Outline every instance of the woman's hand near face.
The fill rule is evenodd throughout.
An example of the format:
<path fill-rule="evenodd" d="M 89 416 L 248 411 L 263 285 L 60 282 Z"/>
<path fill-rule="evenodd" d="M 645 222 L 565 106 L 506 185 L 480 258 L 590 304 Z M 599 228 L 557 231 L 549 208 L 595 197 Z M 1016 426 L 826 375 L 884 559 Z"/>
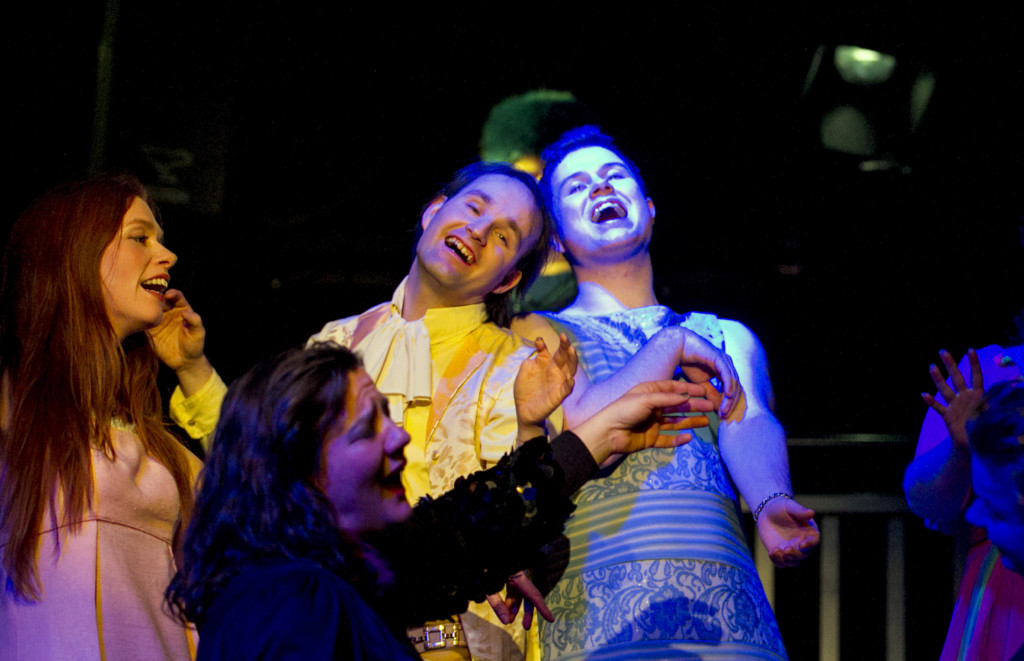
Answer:
<path fill-rule="evenodd" d="M 176 372 L 184 395 L 188 397 L 200 389 L 213 374 L 213 368 L 204 354 L 205 338 L 205 329 L 200 316 L 191 307 L 180 290 L 170 289 L 164 293 L 166 305 L 161 324 L 147 331 L 160 360 Z"/>

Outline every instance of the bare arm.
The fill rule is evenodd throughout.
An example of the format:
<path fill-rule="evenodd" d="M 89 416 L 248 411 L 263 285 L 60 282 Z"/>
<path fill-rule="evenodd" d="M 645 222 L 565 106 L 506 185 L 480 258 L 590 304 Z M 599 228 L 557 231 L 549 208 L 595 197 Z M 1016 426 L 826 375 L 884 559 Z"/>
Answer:
<path fill-rule="evenodd" d="M 753 509 L 768 495 L 778 492 L 792 492 L 789 474 L 788 457 L 784 430 L 773 414 L 773 395 L 767 368 L 767 361 L 763 348 L 754 334 L 741 323 L 721 319 L 727 349 L 732 357 L 743 387 L 744 398 L 722 422 L 719 428 L 719 446 L 724 461 L 745 500 Z"/>
<path fill-rule="evenodd" d="M 721 319 L 726 347 L 732 357 L 743 388 L 743 398 L 719 426 L 719 448 L 724 463 L 742 495 L 752 510 L 765 502 L 757 521 L 758 533 L 776 565 L 786 566 L 798 563 L 819 542 L 819 534 L 813 519 L 813 512 L 787 497 L 770 497 L 776 494 L 792 495 L 785 432 L 773 413 L 773 395 L 764 351 L 756 336 L 741 323 Z"/>

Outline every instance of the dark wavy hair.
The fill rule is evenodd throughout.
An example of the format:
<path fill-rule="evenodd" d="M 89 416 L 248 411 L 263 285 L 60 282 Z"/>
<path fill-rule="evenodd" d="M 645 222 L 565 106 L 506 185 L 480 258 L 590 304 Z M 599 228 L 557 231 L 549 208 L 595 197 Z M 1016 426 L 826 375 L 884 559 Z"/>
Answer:
<path fill-rule="evenodd" d="M 322 471 L 324 436 L 343 412 L 350 373 L 361 365 L 354 353 L 333 343 L 319 343 L 307 349 L 294 349 L 259 363 L 231 386 L 225 399 L 206 466 L 202 474 L 194 515 L 186 534 L 183 567 L 173 579 L 166 595 L 172 609 L 179 615 L 200 625 L 218 592 L 245 564 L 280 558 L 309 560 L 359 585 L 365 563 L 354 561 L 358 554 L 356 545 L 337 525 L 335 511 L 316 482 Z"/>
<path fill-rule="evenodd" d="M 488 294 L 485 300 L 489 321 L 503 327 L 508 327 L 511 317 L 511 303 L 522 295 L 538 276 L 548 256 L 552 233 L 552 223 L 537 183 L 532 176 L 505 163 L 476 162 L 459 169 L 449 182 L 440 188 L 423 208 L 423 212 L 438 198 L 450 199 L 479 178 L 490 175 L 498 175 L 511 178 L 523 184 L 531 193 L 538 211 L 540 222 L 540 232 L 535 243 L 518 261 L 515 266 L 523 275 L 515 288 L 501 294 Z M 414 231 L 413 255 L 423 233 L 422 224 L 417 220 Z"/>
<path fill-rule="evenodd" d="M 1020 494 L 1024 494 L 1024 406 L 1024 382 L 1020 379 L 997 382 L 986 390 L 985 407 L 976 419 L 968 423 L 967 429 L 972 453 L 980 459 L 1014 466 L 1013 475 L 1014 484 Z"/>
<path fill-rule="evenodd" d="M 554 197 L 552 186 L 552 178 L 555 170 L 568 155 L 580 149 L 588 147 L 602 147 L 616 154 L 630 170 L 640 189 L 642 195 L 647 196 L 646 187 L 639 170 L 635 163 L 616 146 L 613 138 L 604 133 L 595 125 L 586 125 L 568 130 L 556 141 L 545 148 L 542 155 L 545 166 L 540 182 L 540 188 L 546 205 L 553 219 L 557 230 L 558 212 L 559 207 Z"/>

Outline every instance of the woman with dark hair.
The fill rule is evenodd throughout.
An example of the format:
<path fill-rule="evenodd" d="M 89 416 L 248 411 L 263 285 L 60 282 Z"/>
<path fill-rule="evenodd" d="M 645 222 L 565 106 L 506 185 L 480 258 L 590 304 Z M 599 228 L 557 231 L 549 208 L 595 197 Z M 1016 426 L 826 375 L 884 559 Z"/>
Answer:
<path fill-rule="evenodd" d="M 167 594 L 172 605 L 201 629 L 200 659 L 252 659 L 419 658 L 404 635 L 406 625 L 464 610 L 468 599 L 481 601 L 559 532 L 572 507 L 567 496 L 613 454 L 685 442 L 689 435 L 659 435 L 660 430 L 693 427 L 691 420 L 654 415 L 657 408 L 712 410 L 713 402 L 688 397 L 705 394 L 702 387 L 674 381 L 646 384 L 548 445 L 544 438 L 534 439 L 490 469 L 458 480 L 453 490 L 434 500 L 425 497 L 414 509 L 407 504 L 400 477 L 409 436 L 390 419 L 383 398 L 351 352 L 330 342 L 288 352 L 258 365 L 233 384 L 225 401 L 186 539 L 184 568 L 175 577 Z M 516 394 L 533 397 L 544 387 L 534 379 L 544 371 L 535 367 L 549 358 L 542 345 L 539 354 L 525 363 L 516 382 Z"/>
<path fill-rule="evenodd" d="M 3 261 L 0 299 L 0 540 L 2 593 L 0 597 L 0 650 L 4 659 L 189 659 L 195 648 L 193 634 L 163 608 L 162 595 L 174 571 L 173 542 L 193 504 L 193 484 L 200 462 L 164 429 L 156 381 L 157 355 L 145 331 L 159 324 L 170 298 L 182 303 L 180 292 L 168 292 L 169 272 L 177 257 L 163 245 L 163 235 L 143 186 L 133 177 L 96 179 L 59 186 L 33 203 L 15 223 Z M 192 340 L 202 346 L 201 324 Z"/>

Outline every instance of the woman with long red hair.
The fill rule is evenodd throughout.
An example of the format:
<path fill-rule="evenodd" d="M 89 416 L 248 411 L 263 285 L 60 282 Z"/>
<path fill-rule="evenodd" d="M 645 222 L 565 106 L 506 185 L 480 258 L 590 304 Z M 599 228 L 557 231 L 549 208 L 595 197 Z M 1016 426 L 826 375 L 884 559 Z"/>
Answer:
<path fill-rule="evenodd" d="M 146 332 L 159 324 L 170 301 L 181 302 L 180 292 L 168 292 L 169 272 L 177 257 L 163 245 L 163 234 L 144 187 L 133 177 L 97 178 L 59 186 L 31 204 L 14 226 L 3 262 L 0 295 L 0 581 L 0 654 L 6 659 L 187 659 L 194 655 L 194 635 L 163 608 L 163 594 L 176 568 L 173 549 L 193 503 L 193 485 L 200 462 L 164 429 L 156 380 L 158 357 Z"/>

